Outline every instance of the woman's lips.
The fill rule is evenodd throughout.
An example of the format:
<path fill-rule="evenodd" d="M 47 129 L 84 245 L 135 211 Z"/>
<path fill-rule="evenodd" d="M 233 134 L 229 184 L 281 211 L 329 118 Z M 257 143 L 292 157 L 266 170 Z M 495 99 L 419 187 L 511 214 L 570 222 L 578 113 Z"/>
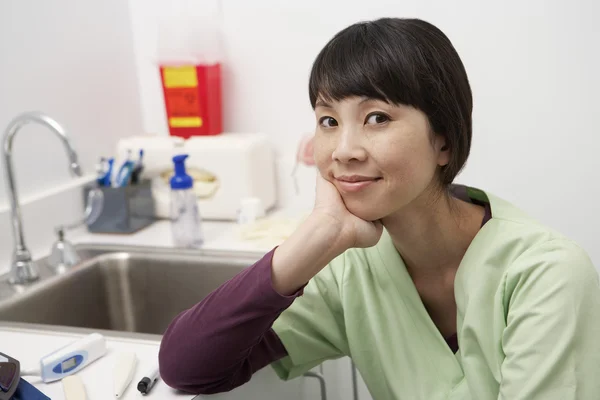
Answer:
<path fill-rule="evenodd" d="M 341 177 L 336 177 L 335 180 L 336 185 L 341 191 L 351 193 L 358 192 L 379 181 L 381 178 L 376 178 L 360 176 L 343 176 Z"/>

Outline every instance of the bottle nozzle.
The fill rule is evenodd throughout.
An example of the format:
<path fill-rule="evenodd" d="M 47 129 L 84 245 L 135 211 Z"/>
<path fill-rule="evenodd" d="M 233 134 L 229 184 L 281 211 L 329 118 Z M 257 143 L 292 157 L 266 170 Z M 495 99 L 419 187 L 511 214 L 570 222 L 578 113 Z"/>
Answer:
<path fill-rule="evenodd" d="M 173 156 L 174 168 L 174 176 L 171 178 L 170 183 L 172 189 L 190 189 L 193 185 L 193 181 L 192 177 L 187 174 L 185 165 L 185 161 L 188 157 L 187 153 L 182 155 Z"/>

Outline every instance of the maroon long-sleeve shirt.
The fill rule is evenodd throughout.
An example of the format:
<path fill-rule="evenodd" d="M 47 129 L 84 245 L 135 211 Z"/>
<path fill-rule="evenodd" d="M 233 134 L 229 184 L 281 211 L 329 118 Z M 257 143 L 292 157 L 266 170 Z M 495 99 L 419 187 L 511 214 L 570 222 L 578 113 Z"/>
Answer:
<path fill-rule="evenodd" d="M 286 356 L 287 352 L 281 341 L 271 327 L 280 314 L 293 303 L 296 297 L 302 295 L 302 290 L 290 296 L 283 296 L 274 290 L 271 281 L 271 265 L 274 249 L 256 263 L 221 286 L 192 308 L 181 313 L 174 319 L 164 334 L 159 353 L 160 376 L 171 387 L 184 391 L 197 394 L 211 394 L 229 391 L 249 381 L 254 372 Z M 455 353 L 458 349 L 457 336 L 455 334 L 445 339 Z M 486 208 L 482 226 L 491 218 L 491 211 L 488 204 L 481 204 Z"/>
<path fill-rule="evenodd" d="M 256 263 L 224 284 L 192 308 L 181 313 L 174 319 L 164 334 L 159 353 L 160 376 L 170 386 L 184 391 L 201 394 L 210 394 L 228 391 L 248 381 L 254 372 L 287 355 L 285 348 L 271 327 L 279 315 L 300 295 L 301 291 L 291 296 L 282 296 L 273 289 L 271 281 L 271 263 L 274 249 Z"/>

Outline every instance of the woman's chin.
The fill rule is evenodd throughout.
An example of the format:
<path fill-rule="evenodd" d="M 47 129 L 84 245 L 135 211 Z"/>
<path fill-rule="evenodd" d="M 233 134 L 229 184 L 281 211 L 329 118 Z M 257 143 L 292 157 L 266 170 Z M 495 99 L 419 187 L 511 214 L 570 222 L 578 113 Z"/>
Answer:
<path fill-rule="evenodd" d="M 386 214 L 382 213 L 382 209 L 375 207 L 371 205 L 363 204 L 346 204 L 346 208 L 347 208 L 349 212 L 361 219 L 368 221 L 374 221 L 379 220 L 386 216 Z"/>

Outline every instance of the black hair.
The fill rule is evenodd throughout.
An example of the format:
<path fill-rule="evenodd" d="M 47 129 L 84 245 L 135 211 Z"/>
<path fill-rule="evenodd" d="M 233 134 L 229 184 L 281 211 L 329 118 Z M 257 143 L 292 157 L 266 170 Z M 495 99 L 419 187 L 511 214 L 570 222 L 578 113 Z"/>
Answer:
<path fill-rule="evenodd" d="M 419 19 L 384 18 L 353 24 L 336 34 L 319 53 L 313 65 L 309 82 L 309 96 L 313 109 L 319 97 L 325 101 L 336 101 L 352 96 L 374 98 L 393 104 L 402 104 L 411 106 L 424 112 L 434 133 L 444 136 L 451 154 L 450 163 L 441 169 L 440 180 L 443 185 L 448 186 L 464 166 L 470 152 L 472 132 L 472 93 L 464 66 L 452 43 L 442 31 L 430 23 Z"/>

